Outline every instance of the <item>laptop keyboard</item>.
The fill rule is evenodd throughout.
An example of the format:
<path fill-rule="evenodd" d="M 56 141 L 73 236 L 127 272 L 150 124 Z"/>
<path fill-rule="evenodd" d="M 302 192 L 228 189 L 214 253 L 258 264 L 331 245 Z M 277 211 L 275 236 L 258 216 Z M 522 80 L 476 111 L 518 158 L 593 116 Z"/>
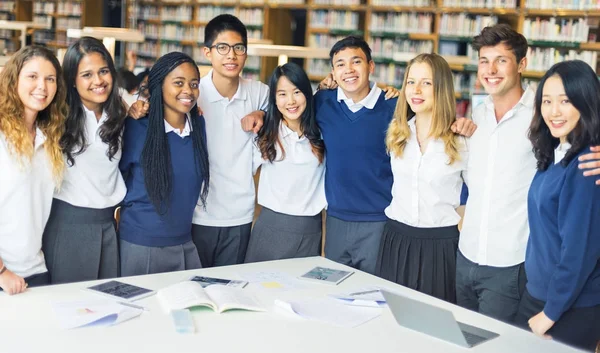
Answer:
<path fill-rule="evenodd" d="M 486 340 L 486 338 L 466 331 L 462 331 L 463 335 L 465 338 L 468 345 L 472 347 Z"/>

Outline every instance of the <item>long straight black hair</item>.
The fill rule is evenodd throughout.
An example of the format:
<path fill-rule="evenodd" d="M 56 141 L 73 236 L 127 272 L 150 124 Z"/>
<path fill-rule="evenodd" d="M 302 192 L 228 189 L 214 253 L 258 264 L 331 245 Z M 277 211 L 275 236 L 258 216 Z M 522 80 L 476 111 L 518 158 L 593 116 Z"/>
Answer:
<path fill-rule="evenodd" d="M 148 130 L 141 156 L 141 164 L 144 176 L 145 185 L 150 200 L 159 214 L 167 214 L 169 207 L 172 189 L 172 167 L 168 139 L 165 130 L 163 95 L 162 88 L 165 77 L 176 68 L 185 63 L 192 64 L 200 78 L 198 69 L 193 59 L 184 53 L 178 52 L 171 52 L 158 59 L 150 71 L 148 84 L 150 96 L 149 102 L 150 106 L 148 114 Z M 201 204 L 205 208 L 209 182 L 209 165 L 204 122 L 199 116 L 200 115 L 196 104 L 189 113 L 191 122 L 191 137 L 193 142 L 196 172 L 202 176 L 202 187 L 200 195 Z"/>
<path fill-rule="evenodd" d="M 264 119 L 264 123 L 258 133 L 256 140 L 262 155 L 263 159 L 273 162 L 277 158 L 276 143 L 280 146 L 282 153 L 281 159 L 285 159 L 285 152 L 279 138 L 279 129 L 283 117 L 276 104 L 277 85 L 281 77 L 285 77 L 303 93 L 306 99 L 306 108 L 300 118 L 300 127 L 301 131 L 310 142 L 312 151 L 320 163 L 323 161 L 325 147 L 321 135 L 315 116 L 312 88 L 308 77 L 302 68 L 294 63 L 290 62 L 276 68 L 273 73 L 269 81 L 269 105 L 267 113 Z"/>
<path fill-rule="evenodd" d="M 600 144 L 600 83 L 593 69 L 585 62 L 578 60 L 559 62 L 552 66 L 541 79 L 538 86 L 535 99 L 535 112 L 530 127 L 529 137 L 532 143 L 535 156 L 537 160 L 537 169 L 546 170 L 554 161 L 554 150 L 560 142 L 558 138 L 553 137 L 542 115 L 541 110 L 543 99 L 543 90 L 547 80 L 553 76 L 558 76 L 562 81 L 565 92 L 572 105 L 580 112 L 580 118 L 576 126 L 569 134 L 567 138 L 571 147 L 560 163 L 565 166 L 582 150 L 587 146 Z"/>
<path fill-rule="evenodd" d="M 119 93 L 119 88 L 117 84 L 117 75 L 113 59 L 101 41 L 91 37 L 83 37 L 69 46 L 63 60 L 63 71 L 64 79 L 67 89 L 67 103 L 69 107 L 69 113 L 66 120 L 65 132 L 61 140 L 61 146 L 70 166 L 74 165 L 75 161 L 74 157 L 84 152 L 87 148 L 87 143 L 85 135 L 85 113 L 81 98 L 76 87 L 76 81 L 80 61 L 87 55 L 94 53 L 100 54 L 107 64 L 113 80 L 112 88 L 107 100 L 103 105 L 103 110 L 107 112 L 108 118 L 99 129 L 99 135 L 104 143 L 108 144 L 107 156 L 111 160 L 121 147 L 121 135 L 126 115 L 126 109 Z"/>

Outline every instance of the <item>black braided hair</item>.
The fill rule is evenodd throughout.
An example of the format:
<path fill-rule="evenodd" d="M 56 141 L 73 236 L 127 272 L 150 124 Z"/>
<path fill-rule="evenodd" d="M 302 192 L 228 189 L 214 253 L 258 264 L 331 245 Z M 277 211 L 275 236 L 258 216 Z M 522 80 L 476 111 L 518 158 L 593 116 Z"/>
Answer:
<path fill-rule="evenodd" d="M 196 69 L 200 78 L 196 64 L 192 58 L 182 52 L 171 52 L 159 58 L 150 71 L 148 84 L 150 96 L 149 100 L 150 106 L 148 116 L 148 130 L 141 156 L 141 164 L 144 176 L 145 186 L 150 200 L 158 213 L 162 215 L 168 213 L 172 188 L 172 171 L 171 158 L 167 136 L 165 132 L 162 88 L 165 77 L 178 66 L 185 63 L 191 63 Z M 193 143 L 196 168 L 198 175 L 202 175 L 203 180 L 200 198 L 201 204 L 205 208 L 209 182 L 209 165 L 206 139 L 204 133 L 204 125 L 200 122 L 197 104 L 190 110 L 191 129 L 191 136 Z"/>

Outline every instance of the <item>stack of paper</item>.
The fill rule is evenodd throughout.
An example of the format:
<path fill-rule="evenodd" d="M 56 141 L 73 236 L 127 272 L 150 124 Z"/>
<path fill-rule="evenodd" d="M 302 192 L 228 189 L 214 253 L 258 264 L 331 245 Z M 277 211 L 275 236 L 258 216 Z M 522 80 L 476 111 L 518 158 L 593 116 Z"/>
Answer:
<path fill-rule="evenodd" d="M 381 291 L 381 287 L 364 287 L 348 292 L 334 294 L 329 295 L 336 299 L 345 304 L 358 306 L 377 307 L 386 305 L 386 301 Z"/>
<path fill-rule="evenodd" d="M 275 305 L 288 313 L 307 319 L 328 323 L 336 326 L 353 328 L 367 322 L 381 315 L 381 309 L 377 308 L 362 307 L 356 306 L 349 306 L 341 303 L 336 300 L 329 298 L 317 298 L 298 301 L 288 301 L 276 300 Z"/>
<path fill-rule="evenodd" d="M 68 329 L 80 327 L 101 326 L 108 326 L 115 325 L 139 316 L 144 310 L 141 308 L 135 308 L 129 305 L 123 305 L 117 302 L 105 299 L 58 302 L 53 303 L 52 305 L 61 327 Z"/>

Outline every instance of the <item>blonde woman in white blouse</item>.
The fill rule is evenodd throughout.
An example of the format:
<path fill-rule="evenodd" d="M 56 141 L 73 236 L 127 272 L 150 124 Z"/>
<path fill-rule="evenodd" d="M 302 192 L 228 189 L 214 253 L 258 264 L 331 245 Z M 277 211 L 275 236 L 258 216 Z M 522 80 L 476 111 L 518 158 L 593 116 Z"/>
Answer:
<path fill-rule="evenodd" d="M 451 129 L 456 116 L 453 77 L 448 63 L 438 54 L 421 54 L 409 62 L 405 74 L 402 91 L 386 136 L 386 144 L 390 154 L 394 181 L 392 189 L 392 203 L 384 210 L 388 219 L 384 229 L 375 273 L 384 278 L 427 294 L 452 302 L 456 301 L 455 285 L 456 257 L 459 234 L 457 226 L 461 218 L 455 210 L 459 205 L 461 189 L 463 183 L 462 174 L 466 167 L 468 155 L 464 138 L 454 134 Z"/>

